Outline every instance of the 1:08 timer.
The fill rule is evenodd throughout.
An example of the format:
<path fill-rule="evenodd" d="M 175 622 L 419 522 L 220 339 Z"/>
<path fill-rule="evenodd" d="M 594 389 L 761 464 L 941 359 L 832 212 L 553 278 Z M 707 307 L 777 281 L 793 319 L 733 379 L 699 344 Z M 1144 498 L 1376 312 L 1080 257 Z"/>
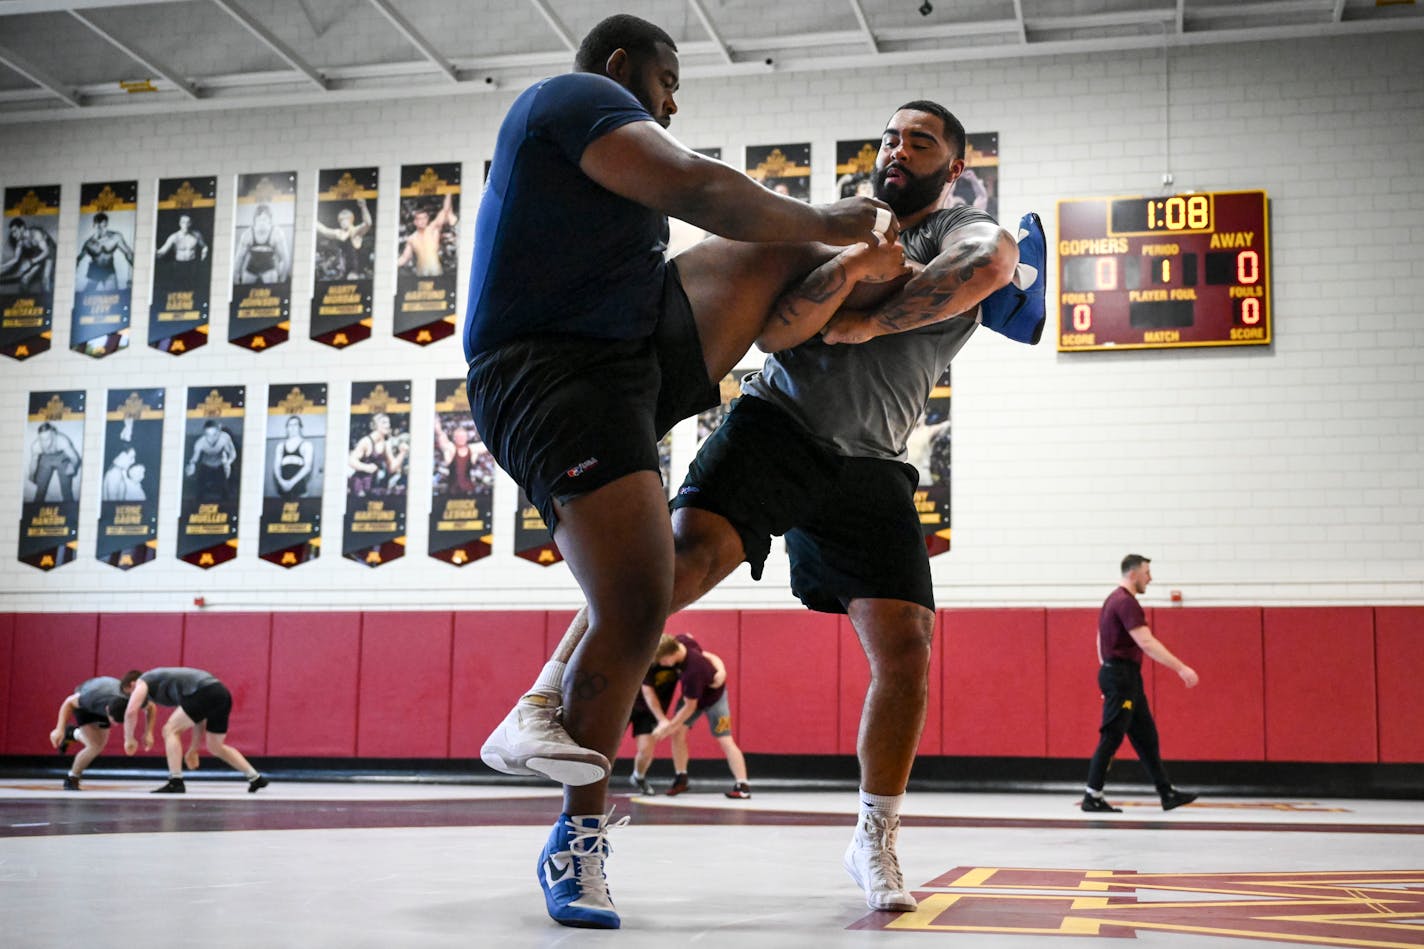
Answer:
<path fill-rule="evenodd" d="M 1209 231 L 1213 229 L 1212 197 L 1205 194 L 1179 195 L 1163 198 L 1135 198 L 1114 200 L 1110 205 L 1110 234 L 1180 233 Z"/>

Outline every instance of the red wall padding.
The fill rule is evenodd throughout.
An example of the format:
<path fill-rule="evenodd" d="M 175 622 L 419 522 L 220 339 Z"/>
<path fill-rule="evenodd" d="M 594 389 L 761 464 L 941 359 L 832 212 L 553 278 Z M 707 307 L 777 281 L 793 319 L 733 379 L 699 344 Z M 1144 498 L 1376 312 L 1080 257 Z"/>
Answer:
<path fill-rule="evenodd" d="M 1161 738 L 1163 756 L 1168 760 L 1263 760 L 1265 751 L 1264 707 L 1260 698 L 1264 684 L 1261 610 L 1257 608 L 1164 608 L 1152 610 L 1152 631 L 1178 658 L 1197 671 L 1201 681 L 1194 689 L 1187 689 L 1179 676 L 1162 666 L 1156 670 L 1156 687 L 1151 702 Z"/>
<path fill-rule="evenodd" d="M 1047 755 L 1047 700 L 1046 611 L 1042 609 L 948 609 L 940 611 L 945 656 L 943 666 L 943 754 L 954 756 L 1023 756 L 1042 757 Z M 1072 739 L 1080 744 L 1087 739 L 1075 734 Z"/>
<path fill-rule="evenodd" d="M 5 697 L 12 694 L 13 686 L 11 681 L 15 618 L 14 614 L 0 614 L 0 686 L 5 687 Z M 0 708 L 6 709 L 6 714 L 0 716 L 0 754 L 8 751 L 9 716 L 8 707 L 8 698 L 0 700 Z M 63 701 L 62 696 L 56 703 L 56 714 L 58 707 L 57 703 Z"/>
<path fill-rule="evenodd" d="M 271 613 L 194 613 L 188 614 L 185 622 L 182 661 L 179 665 L 206 670 L 219 678 L 232 694 L 233 706 L 230 718 L 227 743 L 239 749 L 245 755 L 259 756 L 266 754 L 267 714 L 270 676 Z"/>
<path fill-rule="evenodd" d="M 11 754 L 54 754 L 47 738 L 55 725 L 59 707 L 81 682 L 95 675 L 98 633 L 98 615 L 90 613 L 15 614 L 13 632 L 12 667 L 7 702 L 8 733 L 6 751 Z"/>
<path fill-rule="evenodd" d="M 357 754 L 362 757 L 387 758 L 441 758 L 449 756 L 453 615 L 448 612 L 376 612 L 363 615 L 359 688 Z"/>
<path fill-rule="evenodd" d="M 218 675 L 235 693 L 232 743 L 249 755 L 476 759 L 485 736 L 533 681 L 573 615 L 572 611 L 370 613 L 0 614 L 0 754 L 51 754 L 47 738 L 59 705 L 77 684 L 90 676 L 164 665 L 193 665 Z M 1143 669 L 1167 759 L 1424 763 L 1424 607 L 1160 608 L 1149 610 L 1148 621 L 1166 645 L 1199 671 L 1203 683 L 1192 691 L 1150 659 Z M 943 609 L 932 662 L 931 711 L 920 754 L 1079 758 L 1085 763 L 1095 743 L 1101 703 L 1096 684 L 1095 609 Z M 728 664 L 735 737 L 744 750 L 764 754 L 852 754 L 869 669 L 846 618 L 795 610 L 688 610 L 668 621 L 668 632 L 689 631 Z M 693 729 L 693 756 L 721 760 L 722 752 L 700 721 Z"/>
<path fill-rule="evenodd" d="M 802 611 L 771 611 L 749 610 L 742 612 L 742 637 L 739 712 L 741 736 L 737 741 L 744 751 L 756 753 L 800 754 L 833 754 L 837 751 L 839 649 L 838 616 Z"/>
<path fill-rule="evenodd" d="M 267 755 L 298 757 L 321 756 L 351 757 L 357 753 L 357 717 L 362 613 L 356 612 L 334 613 L 279 613 L 272 616 L 271 639 L 271 674 L 269 689 Z"/>
<path fill-rule="evenodd" d="M 477 759 L 484 740 L 522 694 L 533 685 L 549 654 L 545 639 L 546 617 L 542 612 L 524 611 L 473 612 L 465 611 L 454 614 L 453 666 L 451 673 L 451 722 L 450 753 L 452 757 Z"/>
<path fill-rule="evenodd" d="M 1096 636 L 1098 609 L 1051 609 L 1046 616 L 1046 744 L 1048 757 L 1084 759 L 1084 769 L 1097 743 L 1102 710 L 1101 693 L 1097 684 Z M 1125 741 L 1118 757 L 1136 758 L 1130 747 Z M 1152 693 L 1150 680 L 1145 679 L 1150 702 Z"/>
<path fill-rule="evenodd" d="M 1379 739 L 1379 761 L 1396 763 L 1424 761 L 1424 607 L 1382 607 L 1375 610 L 1376 624 Z"/>
<path fill-rule="evenodd" d="M 1373 610 L 1367 607 L 1283 608 L 1268 607 L 1264 611 L 1265 722 L 1267 761 L 1372 762 L 1378 761 Z"/>

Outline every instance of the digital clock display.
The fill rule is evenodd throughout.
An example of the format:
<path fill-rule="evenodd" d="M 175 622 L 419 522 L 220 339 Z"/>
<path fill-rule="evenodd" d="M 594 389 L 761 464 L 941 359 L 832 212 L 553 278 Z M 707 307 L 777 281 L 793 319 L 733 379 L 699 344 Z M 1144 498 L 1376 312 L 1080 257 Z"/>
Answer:
<path fill-rule="evenodd" d="M 1172 196 L 1066 199 L 1058 203 L 1059 351 L 1160 348 L 1231 345 L 1262 345 L 1271 343 L 1267 198 L 1264 191 L 1193 193 Z"/>

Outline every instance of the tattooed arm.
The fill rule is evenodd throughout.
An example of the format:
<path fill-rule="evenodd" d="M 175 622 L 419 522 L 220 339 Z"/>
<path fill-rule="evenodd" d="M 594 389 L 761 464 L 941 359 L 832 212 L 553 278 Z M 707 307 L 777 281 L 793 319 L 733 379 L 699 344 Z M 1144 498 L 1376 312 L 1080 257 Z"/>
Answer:
<path fill-rule="evenodd" d="M 844 310 L 833 318 L 821 335 L 827 343 L 860 343 L 881 335 L 903 332 L 944 320 L 960 314 L 972 314 L 980 301 L 1011 280 L 1018 261 L 1018 247 L 1011 233 L 999 226 L 980 221 L 959 227 L 945 235 L 940 252 L 906 283 L 900 292 L 874 308 L 864 311 Z"/>
<path fill-rule="evenodd" d="M 757 348 L 768 353 L 780 351 L 800 344 L 819 332 L 856 289 L 881 288 L 882 299 L 911 276 L 912 270 L 905 262 L 902 245 L 892 242 L 883 242 L 873 246 L 863 243 L 849 246 L 825 262 L 779 298 L 756 341 Z"/>

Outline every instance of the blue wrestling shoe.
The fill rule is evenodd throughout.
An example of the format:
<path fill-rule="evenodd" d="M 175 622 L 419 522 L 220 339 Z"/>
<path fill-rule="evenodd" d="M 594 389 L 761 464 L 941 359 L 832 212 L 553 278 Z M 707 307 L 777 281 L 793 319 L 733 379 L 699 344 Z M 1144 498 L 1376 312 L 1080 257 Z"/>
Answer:
<path fill-rule="evenodd" d="M 989 295 L 980 304 L 979 323 L 1013 340 L 1033 345 L 1040 341 L 1046 322 L 1046 272 L 1047 242 L 1041 221 L 1036 213 L 1030 212 L 1021 217 L 1018 234 L 1020 261 L 1012 282 Z"/>
<path fill-rule="evenodd" d="M 569 816 L 561 813 L 541 854 L 536 870 L 550 917 L 562 925 L 583 928 L 620 929 L 620 919 L 611 899 L 604 871 L 604 862 L 611 850 L 607 837 L 608 829 L 628 823 L 627 816 L 616 824 L 608 824 L 608 815 Z"/>

